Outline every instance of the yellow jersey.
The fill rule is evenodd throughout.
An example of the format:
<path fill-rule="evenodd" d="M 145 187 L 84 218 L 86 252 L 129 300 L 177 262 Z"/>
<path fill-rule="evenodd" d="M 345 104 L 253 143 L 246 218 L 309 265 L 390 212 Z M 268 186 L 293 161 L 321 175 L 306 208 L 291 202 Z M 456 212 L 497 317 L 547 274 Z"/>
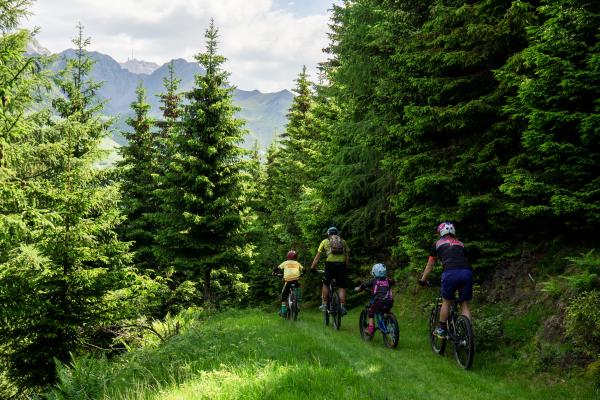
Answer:
<path fill-rule="evenodd" d="M 300 263 L 294 260 L 286 260 L 280 264 L 277 268 L 283 270 L 284 275 L 283 278 L 286 282 L 295 280 L 299 279 L 304 268 Z"/>

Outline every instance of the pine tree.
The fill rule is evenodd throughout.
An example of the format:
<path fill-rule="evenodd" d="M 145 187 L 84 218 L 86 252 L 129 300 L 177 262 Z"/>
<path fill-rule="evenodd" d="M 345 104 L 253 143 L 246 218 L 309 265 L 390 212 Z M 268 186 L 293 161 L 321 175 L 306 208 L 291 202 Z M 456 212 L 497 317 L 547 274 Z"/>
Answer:
<path fill-rule="evenodd" d="M 175 69 L 173 61 L 171 61 L 168 66 L 168 76 L 163 79 L 163 83 L 165 92 L 159 95 L 161 105 L 159 107 L 162 113 L 162 120 L 157 121 L 157 125 L 160 129 L 160 135 L 163 139 L 168 138 L 175 127 L 180 116 L 181 98 L 179 91 L 179 85 L 181 80 L 176 78 L 175 73 Z"/>
<path fill-rule="evenodd" d="M 314 167 L 311 162 L 314 157 L 313 149 L 317 143 L 318 133 L 312 130 L 312 117 L 313 99 L 312 84 L 309 79 L 305 65 L 296 80 L 296 86 L 292 91 L 296 93 L 287 115 L 288 121 L 286 128 L 282 136 L 281 151 L 279 155 L 281 171 L 278 172 L 282 178 L 277 184 L 278 189 L 277 200 L 272 205 L 273 218 L 283 225 L 290 242 L 287 246 L 295 246 L 299 241 L 301 234 L 299 222 L 296 214 L 298 201 L 302 198 L 303 187 L 312 184 L 315 178 Z"/>
<path fill-rule="evenodd" d="M 2 304 L 11 304 L 11 310 L 2 314 L 3 323 L 0 334 L 5 340 L 2 346 L 10 365 L 9 376 L 22 387 L 37 388 L 53 383 L 55 376 L 54 359 L 68 363 L 71 354 L 76 353 L 90 343 L 95 329 L 117 317 L 121 310 L 110 299 L 110 291 L 126 284 L 124 269 L 129 261 L 126 244 L 119 241 L 115 230 L 121 219 L 118 208 L 118 189 L 111 181 L 109 172 L 96 169 L 93 164 L 104 154 L 98 150 L 99 141 L 107 135 L 107 122 L 103 121 L 98 113 L 101 107 L 94 95 L 99 85 L 87 79 L 92 65 L 84 50 L 90 39 L 83 39 L 83 29 L 80 25 L 74 43 L 77 47 L 75 59 L 68 61 L 57 82 L 64 96 L 52 102 L 60 118 L 47 120 L 46 125 L 33 132 L 34 136 L 46 139 L 44 144 L 48 157 L 40 159 L 46 173 L 38 175 L 32 183 L 35 190 L 27 194 L 40 210 L 46 210 L 46 224 L 36 226 L 27 239 L 9 254 L 10 258 L 2 264 Z"/>
<path fill-rule="evenodd" d="M 378 106 L 371 111 L 384 121 L 385 135 L 379 146 L 395 149 L 386 152 L 382 163 L 397 177 L 397 194 L 393 198 L 393 209 L 399 218 L 400 242 L 396 251 L 408 260 L 416 260 L 419 268 L 427 242 L 433 239 L 433 228 L 439 220 L 450 219 L 462 226 L 461 238 L 467 242 L 474 255 L 480 254 L 479 265 L 493 265 L 499 258 L 518 253 L 518 247 L 511 245 L 508 239 L 519 232 L 514 225 L 508 224 L 503 199 L 498 190 L 502 171 L 515 150 L 516 127 L 501 111 L 507 91 L 493 76 L 493 71 L 501 67 L 511 55 L 521 50 L 526 44 L 525 27 L 532 16 L 532 10 L 526 3 L 484 0 L 473 2 L 422 2 L 420 8 L 410 9 L 411 2 L 400 2 L 381 17 L 387 22 L 374 25 L 375 33 L 385 29 L 397 37 L 385 33 L 375 47 L 383 49 L 384 74 L 371 101 Z M 394 20 L 404 22 L 394 28 Z"/>
<path fill-rule="evenodd" d="M 41 209 L 33 197 L 38 188 L 36 178 L 48 171 L 39 161 L 44 158 L 47 147 L 43 138 L 35 132 L 35 121 L 44 117 L 34 114 L 32 108 L 34 90 L 44 87 L 47 83 L 39 68 L 41 60 L 25 55 L 27 44 L 34 38 L 34 32 L 18 29 L 21 18 L 27 15 L 31 2 L 26 0 L 0 0 L 0 116 L 0 319 L 1 323 L 0 329 L 0 398 L 11 398 L 20 394 L 28 395 L 32 391 L 25 386 L 16 368 L 15 353 L 12 344 L 15 339 L 12 335 L 22 329 L 18 321 L 36 317 L 29 314 L 26 306 L 14 302 L 13 294 L 22 292 L 27 289 L 18 286 L 23 275 L 34 278 L 38 272 L 33 265 L 43 257 L 32 245 L 36 240 L 39 231 L 51 225 L 46 209 Z M 14 267 L 18 259 L 29 259 L 24 271 Z"/>
<path fill-rule="evenodd" d="M 156 233 L 156 227 L 150 216 L 157 210 L 158 202 L 154 193 L 156 186 L 152 173 L 157 170 L 158 137 L 152 130 L 155 121 L 148 116 L 150 106 L 146 100 L 146 92 L 141 81 L 137 89 L 137 98 L 131 105 L 134 115 L 127 120 L 127 124 L 132 128 L 133 132 L 123 132 L 124 137 L 128 140 L 128 145 L 122 148 L 123 160 L 117 164 L 120 169 L 123 214 L 126 218 L 121 227 L 123 240 L 133 242 L 132 250 L 135 255 L 134 261 L 138 269 L 156 273 L 157 265 L 153 255 L 154 243 L 153 238 Z"/>
<path fill-rule="evenodd" d="M 516 90 L 516 94 L 510 98 L 506 110 L 522 127 L 520 152 L 512 158 L 500 190 L 510 197 L 509 209 L 512 215 L 526 226 L 537 227 L 531 234 L 534 238 L 547 237 L 568 233 L 574 241 L 590 235 L 595 236 L 595 230 L 600 222 L 600 106 L 598 99 L 600 88 L 600 44 L 598 40 L 598 27 L 600 23 L 600 9 L 597 3 L 582 1 L 544 1 L 538 9 L 542 23 L 529 29 L 529 46 L 514 57 L 498 74 L 503 83 Z"/>
<path fill-rule="evenodd" d="M 242 220 L 240 214 L 242 210 L 240 174 L 242 150 L 238 146 L 244 133 L 241 121 L 233 118 L 237 108 L 232 105 L 232 88 L 227 86 L 227 73 L 220 67 L 226 59 L 217 53 L 218 32 L 212 21 L 205 35 L 207 41 L 206 52 L 197 55 L 196 59 L 206 70 L 205 75 L 196 75 L 196 86 L 185 95 L 189 103 L 184 106 L 181 123 L 171 136 L 173 153 L 169 161 L 158 192 L 161 202 L 161 210 L 157 217 L 160 221 L 160 229 L 157 239 L 162 260 L 183 275 L 182 279 L 201 280 L 203 284 L 204 301 L 213 302 L 211 281 L 213 272 L 222 268 L 231 272 L 242 265 L 239 237 Z"/>
<path fill-rule="evenodd" d="M 389 67 L 393 46 L 399 39 L 393 35 L 407 24 L 401 19 L 393 21 L 390 9 L 399 5 L 390 5 L 386 2 L 364 0 L 335 6 L 332 19 L 331 45 L 326 50 L 332 57 L 322 66 L 328 85 L 320 88 L 319 96 L 323 117 L 318 118 L 329 121 L 325 137 L 324 163 L 319 188 L 324 204 L 323 213 L 329 224 L 334 224 L 343 230 L 343 234 L 353 250 L 353 259 L 361 256 L 381 258 L 382 248 L 387 246 L 388 238 L 395 236 L 392 226 L 393 215 L 390 211 L 390 197 L 395 193 L 394 176 L 392 172 L 382 169 L 382 161 L 390 146 L 383 142 L 388 136 L 388 124 L 377 109 L 390 100 L 382 99 L 381 103 L 377 103 L 377 95 L 389 85 Z M 338 114 L 328 116 L 324 112 L 328 106 Z"/>

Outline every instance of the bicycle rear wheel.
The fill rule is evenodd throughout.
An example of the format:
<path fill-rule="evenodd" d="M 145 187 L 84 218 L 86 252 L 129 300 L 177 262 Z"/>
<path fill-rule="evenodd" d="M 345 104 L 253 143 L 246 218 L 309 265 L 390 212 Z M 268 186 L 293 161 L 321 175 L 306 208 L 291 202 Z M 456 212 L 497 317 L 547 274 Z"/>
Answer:
<path fill-rule="evenodd" d="M 332 319 L 332 322 L 334 329 L 339 330 L 341 327 L 341 309 L 340 305 L 339 296 L 337 292 L 335 292 L 332 297 L 332 300 L 330 306 L 330 311 Z"/>
<path fill-rule="evenodd" d="M 455 326 L 455 334 L 454 353 L 457 363 L 464 369 L 470 369 L 473 362 L 475 349 L 474 348 L 474 341 L 473 330 L 471 322 L 467 317 L 461 315 L 456 319 Z"/>
<path fill-rule="evenodd" d="M 446 339 L 441 339 L 434 335 L 433 332 L 436 328 L 438 326 L 440 309 L 441 305 L 437 303 L 432 309 L 430 314 L 429 323 L 429 337 L 432 350 L 436 353 L 440 355 L 444 355 L 446 347 Z"/>
<path fill-rule="evenodd" d="M 374 336 L 368 335 L 365 331 L 368 326 L 368 310 L 364 308 L 361 312 L 359 319 L 359 331 L 362 339 L 366 341 L 371 341 L 373 337 Z"/>
<path fill-rule="evenodd" d="M 297 298 L 295 291 L 297 289 L 293 288 L 292 288 L 288 297 L 288 308 L 289 310 L 288 315 L 288 319 L 293 320 L 297 320 L 298 313 L 298 309 Z"/>
<path fill-rule="evenodd" d="M 397 347 L 399 340 L 399 327 L 396 318 L 393 314 L 388 314 L 384 316 L 384 325 L 386 329 L 386 332 L 382 332 L 383 334 L 383 339 L 386 346 L 391 349 L 395 349 Z"/>

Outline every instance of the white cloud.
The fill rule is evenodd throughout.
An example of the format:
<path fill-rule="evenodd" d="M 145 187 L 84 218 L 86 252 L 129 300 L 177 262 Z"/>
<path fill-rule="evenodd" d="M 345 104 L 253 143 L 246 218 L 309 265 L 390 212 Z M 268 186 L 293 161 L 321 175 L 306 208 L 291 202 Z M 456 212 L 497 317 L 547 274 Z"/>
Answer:
<path fill-rule="evenodd" d="M 204 50 L 204 34 L 210 19 L 214 18 L 220 34 L 219 52 L 229 59 L 225 67 L 231 74 L 230 82 L 242 89 L 258 89 L 262 91 L 274 91 L 293 87 L 293 82 L 304 64 L 311 71 L 314 79 L 317 63 L 327 58 L 321 51 L 327 44 L 328 17 L 326 13 L 331 3 L 324 0 L 322 14 L 301 17 L 276 9 L 272 0 L 37 0 L 32 9 L 34 14 L 25 25 L 41 27 L 38 41 L 53 52 L 58 52 L 72 46 L 70 40 L 76 33 L 75 27 L 79 21 L 85 26 L 85 34 L 92 37 L 90 49 L 111 55 L 118 61 L 124 61 L 133 54 L 135 58 L 161 63 L 180 57 L 192 60 L 193 55 Z"/>

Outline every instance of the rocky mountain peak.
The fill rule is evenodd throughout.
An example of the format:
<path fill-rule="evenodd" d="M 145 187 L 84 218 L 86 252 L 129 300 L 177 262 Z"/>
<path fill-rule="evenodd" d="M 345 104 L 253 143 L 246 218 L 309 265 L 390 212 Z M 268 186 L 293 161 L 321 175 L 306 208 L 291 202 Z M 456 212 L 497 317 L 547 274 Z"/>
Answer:
<path fill-rule="evenodd" d="M 135 74 L 150 75 L 160 67 L 157 63 L 135 59 L 137 58 L 130 58 L 125 62 L 119 63 L 122 68 L 131 72 Z"/>

